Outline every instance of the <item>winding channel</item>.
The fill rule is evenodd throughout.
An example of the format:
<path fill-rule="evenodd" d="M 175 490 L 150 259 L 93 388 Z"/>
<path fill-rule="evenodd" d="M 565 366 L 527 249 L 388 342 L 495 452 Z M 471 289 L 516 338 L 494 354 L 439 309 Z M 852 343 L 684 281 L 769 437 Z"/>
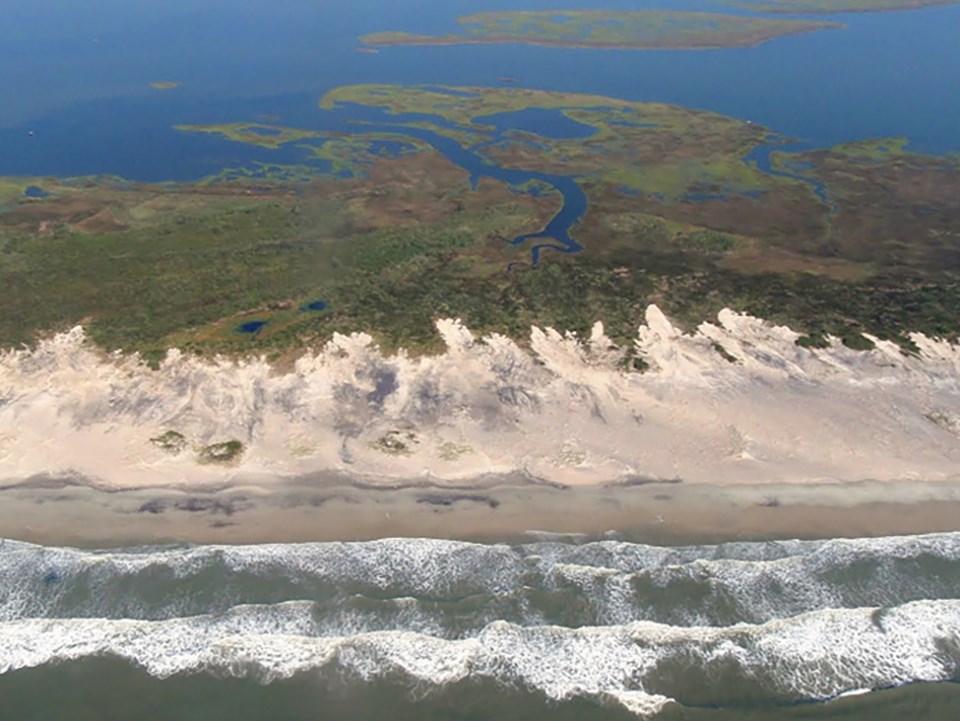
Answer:
<path fill-rule="evenodd" d="M 798 181 L 808 186 L 816 197 L 828 208 L 828 219 L 837 214 L 837 205 L 830 196 L 826 184 L 809 176 L 804 175 L 799 172 L 792 172 L 775 168 L 771 157 L 774 152 L 782 152 L 787 153 L 809 151 L 816 148 L 806 143 L 763 143 L 752 149 L 744 158 L 744 162 L 753 162 L 759 171 L 768 175 Z"/>
<path fill-rule="evenodd" d="M 492 163 L 480 153 L 482 149 L 504 141 L 524 142 L 505 134 L 513 128 L 497 122 L 491 139 L 466 147 L 456 140 L 434 131 L 397 122 L 385 122 L 381 114 L 374 121 L 351 118 L 337 124 L 341 130 L 351 133 L 356 131 L 356 123 L 362 122 L 366 133 L 383 132 L 418 140 L 427 144 L 451 162 L 469 173 L 471 186 L 475 189 L 480 179 L 485 177 L 504 182 L 517 189 L 531 182 L 547 186 L 562 197 L 562 207 L 541 230 L 517 236 L 505 242 L 516 248 L 530 243 L 530 265 L 536 268 L 544 251 L 548 250 L 566 254 L 580 253 L 584 248 L 571 234 L 588 209 L 588 199 L 575 177 L 529 170 L 500 167 Z M 837 209 L 824 183 L 801 173 L 773 167 L 772 152 L 793 152 L 811 149 L 807 144 L 763 143 L 752 149 L 742 160 L 748 163 L 754 163 L 758 170 L 767 175 L 797 181 L 807 185 L 814 194 L 828 209 L 828 219 L 836 214 Z M 406 114 L 403 119 L 413 122 L 426 121 L 456 130 L 468 130 L 436 116 L 413 114 Z M 508 266 L 508 272 L 522 263 L 515 261 Z M 389 116 L 390 120 L 397 121 L 396 116 Z"/>
<path fill-rule="evenodd" d="M 588 205 L 587 196 L 574 177 L 520 169 L 504 168 L 493 164 L 478 152 L 480 148 L 502 140 L 516 141 L 497 132 L 494 139 L 466 148 L 453 139 L 427 129 L 385 122 L 364 123 L 365 132 L 383 132 L 400 135 L 426 143 L 448 160 L 469 173 L 471 186 L 475 188 L 481 178 L 485 177 L 504 182 L 514 187 L 521 187 L 531 182 L 546 185 L 562 197 L 562 206 L 549 222 L 540 231 L 524 234 L 507 241 L 511 246 L 519 247 L 532 242 L 529 250 L 531 266 L 537 266 L 544 251 L 549 250 L 565 254 L 574 254 L 582 251 L 583 247 L 571 234 L 572 229 L 580 222 L 586 212 Z M 518 264 L 514 262 L 508 267 L 509 271 Z M 430 116 L 430 121 L 436 123 L 436 119 Z"/>

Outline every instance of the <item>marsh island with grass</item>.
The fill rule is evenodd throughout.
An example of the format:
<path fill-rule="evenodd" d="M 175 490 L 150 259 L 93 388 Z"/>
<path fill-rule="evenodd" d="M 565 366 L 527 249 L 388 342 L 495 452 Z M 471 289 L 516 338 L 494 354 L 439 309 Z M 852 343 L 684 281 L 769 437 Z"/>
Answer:
<path fill-rule="evenodd" d="M 719 14 L 654 10 L 623 11 L 587 10 L 564 11 L 547 10 L 543 11 L 510 11 L 472 14 L 457 19 L 462 31 L 458 34 L 426 35 L 391 31 L 366 34 L 359 39 L 368 46 L 415 45 L 498 44 L 515 43 L 589 49 L 703 49 L 752 46 L 783 36 L 841 27 L 837 24 L 820 21 L 790 20 Z"/>
<path fill-rule="evenodd" d="M 922 8 L 957 4 L 957 0 L 716 0 L 732 6 L 759 12 L 793 14 L 803 13 L 818 14 L 916 10 Z"/>

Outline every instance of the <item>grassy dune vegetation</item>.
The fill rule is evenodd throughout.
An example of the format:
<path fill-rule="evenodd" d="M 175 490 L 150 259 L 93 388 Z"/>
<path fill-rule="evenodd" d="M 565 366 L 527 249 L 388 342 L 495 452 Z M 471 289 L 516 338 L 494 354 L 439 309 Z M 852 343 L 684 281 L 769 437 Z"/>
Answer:
<path fill-rule="evenodd" d="M 517 43 L 600 49 L 605 48 L 634 49 L 698 49 L 751 46 L 777 37 L 843 26 L 819 21 L 773 19 L 704 13 L 655 10 L 621 11 L 585 10 L 549 11 L 511 11 L 479 13 L 458 18 L 463 33 L 437 36 L 412 34 L 401 32 L 383 32 L 364 35 L 360 41 L 372 46 L 405 45 L 495 44 Z"/>

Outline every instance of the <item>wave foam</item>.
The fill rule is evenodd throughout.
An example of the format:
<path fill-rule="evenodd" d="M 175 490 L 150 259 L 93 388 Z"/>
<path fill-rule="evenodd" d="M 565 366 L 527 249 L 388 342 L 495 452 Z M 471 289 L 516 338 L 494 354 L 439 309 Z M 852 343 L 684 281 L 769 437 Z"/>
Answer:
<path fill-rule="evenodd" d="M 472 677 L 525 686 L 558 701 L 575 697 L 616 698 L 633 711 L 663 704 L 667 698 L 690 703 L 734 703 L 748 693 L 775 702 L 830 698 L 856 689 L 885 687 L 919 681 L 941 681 L 955 678 L 960 655 L 960 601 L 923 601 L 891 609 L 826 610 L 756 626 L 742 625 L 726 628 L 679 628 L 643 622 L 622 626 L 573 629 L 557 627 L 526 628 L 500 621 L 488 625 L 475 638 L 446 640 L 409 632 L 381 632 L 348 637 L 309 637 L 312 621 L 308 604 L 294 603 L 263 607 L 237 607 L 224 614 L 155 622 L 93 619 L 7 621 L 0 624 L 0 673 L 101 654 L 119 657 L 159 677 L 200 671 L 255 678 L 267 682 L 307 672 L 346 672 L 362 679 L 399 678 L 412 685 L 433 687 L 456 683 Z M 719 676 L 728 679 L 724 684 L 708 683 Z"/>
<path fill-rule="evenodd" d="M 205 547 L 142 551 L 91 552 L 6 541 L 0 549 L 0 618 L 100 616 L 158 620 L 224 610 L 240 604 L 264 604 L 309 599 L 325 631 L 413 630 L 453 638 L 474 633 L 493 620 L 504 619 L 523 625 L 557 623 L 569 626 L 623 624 L 642 619 L 675 625 L 729 625 L 741 622 L 757 623 L 832 607 L 895 606 L 923 598 L 960 597 L 960 532 L 924 536 L 869 539 L 746 543 L 670 548 L 611 541 L 580 544 L 545 543 L 488 545 L 428 539 L 392 539 L 361 543 Z"/>

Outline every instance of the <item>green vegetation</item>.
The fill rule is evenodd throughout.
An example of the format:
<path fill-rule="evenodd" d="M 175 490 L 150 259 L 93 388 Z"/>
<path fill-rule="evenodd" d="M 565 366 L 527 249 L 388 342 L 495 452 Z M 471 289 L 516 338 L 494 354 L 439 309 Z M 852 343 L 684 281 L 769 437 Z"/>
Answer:
<path fill-rule="evenodd" d="M 955 4 L 958 0 L 717 0 L 726 4 L 755 11 L 777 13 L 814 13 L 819 14 L 848 12 L 861 12 L 916 9 L 924 7 Z"/>
<path fill-rule="evenodd" d="M 244 451 L 244 445 L 239 440 L 231 440 L 229 441 L 212 444 L 204 447 L 199 451 L 198 462 L 206 464 L 228 464 L 240 458 Z"/>
<path fill-rule="evenodd" d="M 174 126 L 176 130 L 184 132 L 203 133 L 220 135 L 228 140 L 274 149 L 288 143 L 319 137 L 318 133 L 311 131 L 274 125 L 255 123 L 229 123 L 225 124 L 201 125 L 182 124 Z"/>
<path fill-rule="evenodd" d="M 871 350 L 875 348 L 875 343 L 871 340 L 862 334 L 847 330 L 841 337 L 842 343 L 849 348 L 856 350 Z"/>
<path fill-rule="evenodd" d="M 688 233 L 680 233 L 677 238 L 678 243 L 685 248 L 696 251 L 706 255 L 723 254 L 729 252 L 735 248 L 736 240 L 727 234 L 707 229 Z"/>
<path fill-rule="evenodd" d="M 592 10 L 549 11 L 514 11 L 481 13 L 460 17 L 462 34 L 435 36 L 393 32 L 374 33 L 361 37 L 361 41 L 372 46 L 516 43 L 588 48 L 658 49 L 697 49 L 752 46 L 777 37 L 841 26 L 832 23 L 774 19 L 702 13 L 647 10 L 617 12 Z"/>
<path fill-rule="evenodd" d="M 688 330 L 729 306 L 804 332 L 798 344 L 821 348 L 829 334 L 858 349 L 872 346 L 864 334 L 894 340 L 913 353 L 908 331 L 957 339 L 960 322 L 960 255 L 960 160 L 906 153 L 904 140 L 886 139 L 773 157 L 774 164 L 827 187 L 833 207 L 828 209 L 805 182 L 766 175 L 742 158 L 771 135 L 764 128 L 711 113 L 588 95 L 505 88 L 436 88 L 371 85 L 335 89 L 321 100 L 323 110 L 351 101 L 395 114 L 389 133 L 361 123 L 354 134 L 326 135 L 291 128 L 242 124 L 203 126 L 203 131 L 267 147 L 298 141 L 312 149 L 303 164 L 229 169 L 198 184 L 145 186 L 102 177 L 42 182 L 50 197 L 24 198 L 27 179 L 0 180 L 0 347 L 34 342 L 39 335 L 83 323 L 93 341 L 106 348 L 137 351 L 154 363 L 173 345 L 195 354 L 260 354 L 281 363 L 341 333 L 368 330 L 386 350 L 437 351 L 436 318 L 458 317 L 479 333 L 502 332 L 523 343 L 532 324 L 585 334 L 598 318 L 626 352 L 623 367 L 641 370 L 647 366 L 629 350 L 647 304 L 656 303 Z M 497 165 L 576 176 L 589 197 L 589 210 L 574 234 L 587 250 L 573 257 L 546 253 L 538 269 L 523 268 L 529 250 L 504 241 L 542 228 L 559 207 L 557 193 L 523 194 L 544 185 L 512 187 L 485 177 L 474 190 L 467 174 L 422 142 L 405 136 L 404 127 L 443 132 L 465 145 L 495 140 L 477 151 Z M 498 133 L 486 116 L 527 108 L 556 111 L 591 130 L 579 138 L 552 138 L 525 132 Z M 270 321 L 255 335 L 235 331 L 250 319 Z M 171 431 L 153 440 L 160 447 L 176 447 L 182 441 Z M 327 302 L 322 313 L 301 310 L 316 298 Z M 379 152 L 383 143 L 396 144 L 397 154 Z"/>
<path fill-rule="evenodd" d="M 495 138 L 495 129 L 484 121 L 487 116 L 533 108 L 555 111 L 593 131 L 588 137 L 560 139 L 526 133 L 506 133 L 502 142 L 485 147 L 481 152 L 497 165 L 579 176 L 624 190 L 676 201 L 689 193 L 735 194 L 755 193 L 777 185 L 791 185 L 795 183 L 763 174 L 742 158 L 770 134 L 763 128 L 716 114 L 656 103 L 640 103 L 587 94 L 557 93 L 516 88 L 439 87 L 360 85 L 336 88 L 321 99 L 320 108 L 328 111 L 346 103 L 376 107 L 396 116 L 395 126 L 427 129 L 470 145 Z M 437 121 L 424 120 L 424 116 L 436 116 Z"/>
<path fill-rule="evenodd" d="M 711 344 L 713 348 L 723 359 L 732 364 L 736 364 L 740 362 L 738 358 L 730 353 L 723 345 L 718 342 L 714 341 Z"/>
<path fill-rule="evenodd" d="M 437 450 L 439 457 L 443 460 L 450 462 L 456 461 L 463 456 L 475 452 L 471 446 L 448 441 L 441 444 Z"/>
<path fill-rule="evenodd" d="M 0 208 L 10 203 L 18 201 L 22 199 L 27 188 L 35 184 L 31 179 L 17 178 L 2 178 L 0 181 Z"/>
<path fill-rule="evenodd" d="M 329 135 L 322 145 L 309 147 L 315 159 L 329 162 L 332 173 L 342 177 L 355 177 L 363 173 L 363 168 L 371 163 L 377 158 L 376 147 L 384 142 L 399 144 L 402 149 L 400 154 L 425 150 L 427 145 L 399 134 L 375 132 L 346 135 Z"/>
<path fill-rule="evenodd" d="M 132 191 L 121 218 L 146 217 L 124 229 L 86 234 L 63 224 L 45 235 L 2 228 L 0 279 L 0 341 L 6 347 L 33 340 L 39 333 L 83 321 L 95 341 L 104 347 L 138 350 L 155 359 L 171 344 L 196 353 L 298 354 L 306 346 L 316 347 L 337 332 L 371 331 L 387 349 L 403 346 L 417 352 L 439 349 L 434 319 L 458 316 L 478 332 L 498 331 L 524 341 L 532 323 L 586 334 L 595 320 L 602 319 L 614 340 L 628 348 L 647 304 L 654 301 L 683 326 L 691 329 L 726 306 L 783 323 L 818 338 L 829 332 L 854 344 L 861 332 L 902 341 L 909 330 L 955 338 L 960 327 L 960 276 L 907 267 L 850 281 L 821 273 L 749 270 L 739 258 L 743 241 L 728 234 L 685 226 L 644 215 L 610 214 L 614 221 L 597 230 L 607 239 L 579 256 L 551 256 L 537 269 L 504 274 L 503 267 L 521 253 L 492 238 L 509 236 L 536 221 L 531 209 L 504 187 L 501 197 L 482 210 L 465 209 L 435 223 L 410 221 L 373 230 L 356 227 L 356 217 L 378 217 L 378 206 L 359 206 L 355 216 L 348 208 L 360 199 L 373 203 L 384 199 L 361 186 L 340 205 L 327 200 L 328 189 L 294 199 L 285 193 L 251 198 L 238 188 L 224 196 Z M 250 316 L 270 318 L 270 325 L 254 337 L 235 334 L 233 329 Z M 320 296 L 330 304 L 327 313 L 303 313 L 301 303 Z M 112 192 L 110 203 L 125 197 Z"/>
<path fill-rule="evenodd" d="M 159 447 L 172 453 L 178 453 L 184 450 L 188 444 L 186 437 L 177 431 L 169 430 L 161 435 L 150 439 L 151 443 Z"/>
<path fill-rule="evenodd" d="M 880 162 L 887 161 L 894 157 L 906 154 L 905 149 L 909 142 L 907 138 L 901 137 L 893 137 L 867 140 L 837 145 L 829 150 L 834 155 L 850 159 Z"/>
<path fill-rule="evenodd" d="M 816 349 L 822 349 L 830 346 L 830 340 L 822 333 L 817 332 L 800 336 L 796 341 L 797 345 L 805 348 Z"/>
<path fill-rule="evenodd" d="M 40 332 L 65 329 L 82 321 L 93 340 L 104 347 L 140 351 L 149 359 L 158 359 L 172 345 L 199 352 L 299 352 L 305 343 L 330 337 L 327 329 L 338 322 L 327 313 L 300 312 L 300 304 L 321 297 L 346 318 L 335 330 L 350 332 L 358 329 L 348 311 L 358 300 L 350 296 L 359 278 L 375 278 L 383 268 L 417 262 L 418 257 L 452 252 L 491 237 L 523 232 L 538 227 L 533 198 L 521 202 L 505 185 L 472 191 L 465 177 L 445 163 L 431 173 L 444 192 L 420 198 L 427 186 L 415 178 L 410 204 L 393 205 L 395 196 L 369 192 L 362 184 L 349 192 L 336 182 L 299 197 L 289 193 L 285 184 L 221 185 L 165 190 L 150 188 L 76 190 L 64 197 L 23 203 L 16 211 L 0 215 L 0 304 L 0 345 L 7 347 L 32 342 Z M 271 318 L 270 326 L 251 338 L 233 330 L 251 316 Z M 386 326 L 397 302 L 381 297 L 378 315 Z M 407 339 L 434 339 L 431 322 Z M 437 157 L 424 156 L 425 173 Z M 419 214 L 440 219 L 420 224 Z M 342 196 L 335 203 L 327 199 L 336 190 Z"/>

